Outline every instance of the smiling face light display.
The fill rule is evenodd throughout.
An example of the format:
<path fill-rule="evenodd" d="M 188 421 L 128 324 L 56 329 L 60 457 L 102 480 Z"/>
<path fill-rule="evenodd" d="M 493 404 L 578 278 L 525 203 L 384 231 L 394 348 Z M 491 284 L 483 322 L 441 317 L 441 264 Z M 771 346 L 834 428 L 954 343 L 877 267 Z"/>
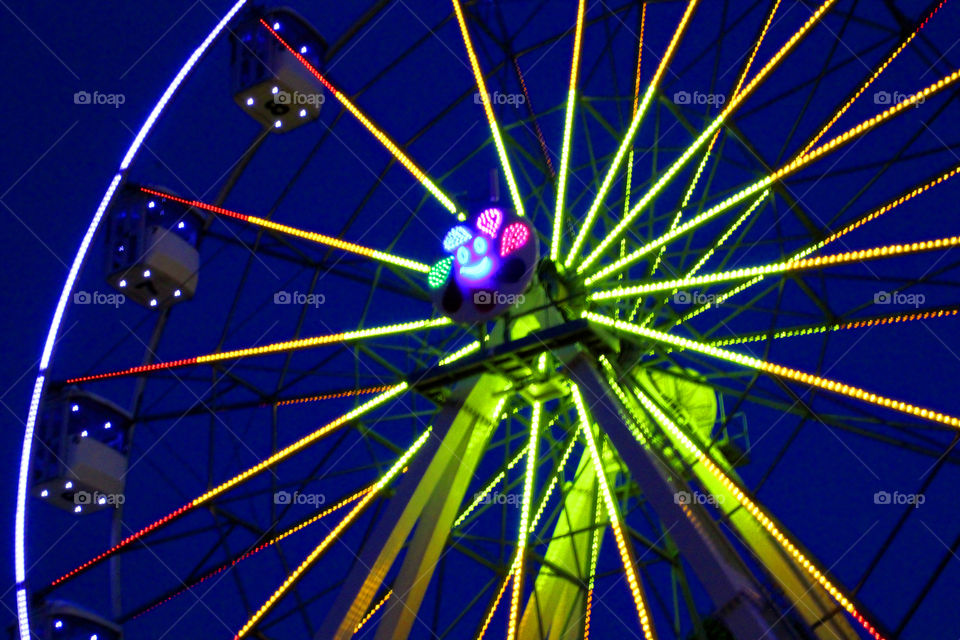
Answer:
<path fill-rule="evenodd" d="M 539 255 L 535 234 L 527 221 L 511 216 L 510 221 L 500 208 L 488 208 L 478 214 L 472 224 L 463 224 L 453 227 L 442 240 L 443 248 L 449 255 L 434 264 L 428 276 L 428 283 L 438 308 L 456 321 L 473 322 L 491 318 L 506 310 L 529 286 Z"/>

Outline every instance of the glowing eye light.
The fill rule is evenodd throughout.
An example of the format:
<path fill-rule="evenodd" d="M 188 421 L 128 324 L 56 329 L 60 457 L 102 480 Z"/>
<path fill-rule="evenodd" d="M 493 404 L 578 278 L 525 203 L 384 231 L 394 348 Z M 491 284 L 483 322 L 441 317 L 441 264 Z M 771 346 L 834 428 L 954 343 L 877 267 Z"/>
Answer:
<path fill-rule="evenodd" d="M 251 107 L 254 103 L 254 99 L 251 97 L 250 97 L 246 100 L 246 104 Z"/>
<path fill-rule="evenodd" d="M 428 275 L 428 286 L 432 289 L 439 289 L 448 279 L 453 261 L 453 257 L 446 257 L 433 265 Z"/>
<path fill-rule="evenodd" d="M 491 208 L 483 211 L 478 217 L 476 225 L 481 232 L 492 238 L 496 236 L 503 219 L 503 214 L 501 210 L 495 208 Z"/>
<path fill-rule="evenodd" d="M 279 91 L 279 89 L 277 86 L 273 86 L 271 90 L 272 94 L 276 95 Z"/>
<path fill-rule="evenodd" d="M 149 201 L 147 206 L 152 209 L 153 208 L 157 205 L 156 204 L 154 201 Z"/>
<path fill-rule="evenodd" d="M 526 225 L 520 222 L 514 222 L 505 229 L 501 238 L 500 249 L 500 256 L 503 257 L 526 245 L 530 236 L 530 232 Z"/>
<path fill-rule="evenodd" d="M 306 54 L 308 50 L 308 47 L 305 45 L 300 48 L 300 53 L 302 54 Z"/>
<path fill-rule="evenodd" d="M 462 225 L 459 225 L 454 227 L 447 233 L 442 242 L 444 250 L 451 253 L 459 246 L 469 241 L 473 235 L 468 228 Z"/>
<path fill-rule="evenodd" d="M 480 254 L 485 254 L 488 249 L 488 244 L 485 238 L 477 236 L 473 243 L 473 249 L 475 253 Z"/>
<path fill-rule="evenodd" d="M 470 251 L 466 247 L 462 246 L 457 250 L 456 257 L 458 262 L 462 264 L 468 264 L 470 261 Z"/>

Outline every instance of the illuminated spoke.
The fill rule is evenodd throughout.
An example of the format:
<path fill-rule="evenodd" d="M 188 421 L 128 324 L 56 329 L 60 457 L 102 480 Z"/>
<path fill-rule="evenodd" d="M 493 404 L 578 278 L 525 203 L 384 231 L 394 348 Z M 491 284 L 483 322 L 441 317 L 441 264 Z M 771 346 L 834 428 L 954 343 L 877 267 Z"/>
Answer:
<path fill-rule="evenodd" d="M 74 383 L 126 376 L 240 358 L 289 352 L 313 347 L 397 334 L 449 325 L 451 322 L 449 318 L 443 317 L 438 319 L 417 321 L 346 332 L 293 340 L 267 345 L 213 353 L 190 358 L 133 367 L 122 370 L 68 379 L 67 383 Z"/>
<path fill-rule="evenodd" d="M 579 68 L 583 25 L 585 12 L 585 0 L 579 0 L 572 58 L 570 80 L 565 115 L 563 139 L 561 153 L 560 167 L 557 182 L 557 193 L 550 253 L 551 260 L 556 263 L 559 259 L 560 246 L 562 235 L 562 220 L 565 203 L 565 193 L 569 163 L 569 158 L 572 136 L 574 111 L 576 102 L 577 77 Z"/>
<path fill-rule="evenodd" d="M 514 577 L 507 636 L 508 640 L 512 640 L 516 637 L 519 621 L 519 611 L 520 599 L 523 589 L 523 579 L 527 541 L 530 529 L 529 525 L 537 452 L 542 404 L 536 401 L 533 406 L 530 428 L 530 435 L 527 453 L 522 500 Z"/>
<path fill-rule="evenodd" d="M 879 65 L 875 71 L 835 113 L 823 127 L 796 156 L 804 156 L 832 127 L 853 104 L 920 32 L 941 7 L 946 4 L 947 0 L 943 0 L 934 7 L 925 17 L 914 31 L 904 39 L 894 51 Z"/>
<path fill-rule="evenodd" d="M 656 182 L 632 208 L 627 216 L 616 225 L 603 239 L 600 243 L 577 267 L 577 274 L 581 273 L 597 260 L 612 242 L 621 236 L 640 213 L 660 192 L 674 178 L 677 173 L 720 127 L 729 116 L 759 85 L 819 20 L 822 16 L 837 0 L 826 0 L 788 41 L 767 63 L 747 85 L 743 90 L 733 97 L 725 108 L 684 152 L 660 177 Z M 648 252 L 663 245 L 658 244 L 647 251 Z M 764 185 L 756 188 L 752 193 L 768 185 Z"/>
<path fill-rule="evenodd" d="M 772 363 L 749 356 L 710 345 L 617 320 L 584 310 L 583 317 L 626 333 L 637 335 L 664 344 L 701 353 L 736 364 L 815 387 L 929 421 L 960 429 L 960 418 L 955 417 L 869 392 L 860 388 Z"/>
<path fill-rule="evenodd" d="M 925 310 L 921 311 L 895 313 L 838 323 L 834 322 L 793 327 L 772 332 L 757 332 L 749 334 L 713 340 L 705 343 L 714 346 L 724 346 L 792 337 L 826 333 L 843 330 L 866 328 L 884 325 L 923 320 L 949 317 L 957 315 L 960 311 L 957 307 Z"/>
<path fill-rule="evenodd" d="M 834 151 L 840 146 L 865 133 L 960 79 L 960 70 L 957 70 L 894 106 L 859 124 L 813 150 L 806 155 L 797 158 L 768 176 L 748 186 L 668 233 L 650 242 L 624 257 L 601 269 L 586 279 L 588 284 L 622 269 L 654 250 L 722 213 L 757 192 L 788 176 L 825 155 Z M 619 232 L 615 228 L 588 260 L 578 266 L 578 274 L 584 267 L 589 265 Z"/>
<path fill-rule="evenodd" d="M 584 631 L 584 640 L 589 640 L 592 609 L 592 604 L 595 582 L 596 570 L 598 559 L 600 543 L 602 536 L 603 530 L 600 525 L 602 516 L 601 510 L 603 505 L 600 495 L 597 495 L 594 518 L 596 526 L 592 534 L 590 563 L 588 576 L 587 593 L 585 608 Z"/>
<path fill-rule="evenodd" d="M 276 452 L 260 462 L 228 480 L 212 488 L 173 512 L 131 534 L 112 547 L 52 582 L 50 586 L 55 586 L 83 572 L 148 534 L 238 485 L 316 442 L 335 430 L 382 404 L 406 390 L 409 385 L 405 382 L 394 386 L 390 390 L 375 397 L 304 437 Z"/>
<path fill-rule="evenodd" d="M 645 409 L 670 435 L 672 441 L 679 444 L 710 472 L 769 535 L 779 545 L 785 550 L 798 570 L 804 571 L 817 583 L 846 611 L 856 620 L 877 640 L 884 640 L 874 627 L 862 614 L 842 589 L 837 586 L 814 558 L 805 554 L 800 548 L 798 544 L 785 534 L 783 529 L 764 508 L 751 498 L 741 485 L 730 477 L 702 450 L 639 388 L 635 388 L 634 393 Z"/>
<path fill-rule="evenodd" d="M 714 147 L 722 130 L 718 128 L 706 148 L 703 158 L 698 166 L 689 186 L 682 199 L 679 207 L 667 231 L 672 231 L 681 220 L 683 210 L 687 207 L 712 153 Z M 761 45 L 776 13 L 781 0 L 776 0 L 768 15 L 767 19 L 755 44 L 742 70 L 734 88 L 730 93 L 731 98 L 735 98 L 739 93 Z M 650 271 L 655 272 L 667 247 L 663 246 L 660 250 Z"/>
<path fill-rule="evenodd" d="M 679 42 L 699 1 L 700 0 L 690 0 L 675 30 L 665 53 L 635 113 L 630 126 L 623 138 L 611 164 L 607 171 L 596 196 L 580 226 L 580 230 L 577 235 L 564 263 L 565 268 L 570 268 L 578 256 L 579 252 L 589 233 L 597 215 L 607 196 L 627 151 L 630 147 L 646 112 L 654 97 L 660 80 L 665 72 Z"/>
<path fill-rule="evenodd" d="M 523 217 L 525 213 L 523 205 L 501 135 L 500 129 L 493 110 L 490 95 L 487 91 L 485 81 L 472 42 L 461 5 L 460 0 L 453 0 L 453 4 L 464 43 L 475 79 L 480 97 L 498 155 L 517 215 Z"/>
<path fill-rule="evenodd" d="M 910 200 L 933 187 L 960 173 L 960 164 L 928 182 L 906 192 L 882 206 L 862 216 L 856 220 L 846 225 L 823 240 L 811 244 L 792 255 L 789 260 L 797 260 L 803 258 L 867 223 L 876 219 L 900 205 Z M 765 276 L 758 276 L 722 294 L 716 298 L 693 310 L 682 318 L 680 322 L 684 322 L 716 305 L 720 304 L 734 295 L 763 280 Z"/>
<path fill-rule="evenodd" d="M 592 425 L 577 384 L 570 384 L 571 393 L 576 406 L 581 427 L 598 481 L 600 491 L 614 535 L 632 597 L 634 601 L 640 625 L 647 640 L 655 640 L 656 637 L 652 622 L 649 616 L 642 587 L 636 574 L 634 562 L 629 544 L 622 528 L 619 512 L 609 485 L 594 435 Z"/>
<path fill-rule="evenodd" d="M 289 399 L 276 402 L 276 406 L 281 406 L 334 399 L 382 392 L 388 390 L 390 385 L 381 385 L 372 387 L 360 388 L 346 391 L 342 391 Z"/>
<path fill-rule="evenodd" d="M 387 601 L 393 593 L 393 590 L 388 590 L 385 594 L 370 610 L 363 619 L 359 622 L 355 628 L 354 633 L 358 633 L 363 627 L 373 616 Z"/>
<path fill-rule="evenodd" d="M 391 154 L 402 165 L 415 177 L 440 204 L 452 214 L 459 216 L 458 210 L 454 202 L 440 190 L 438 186 L 379 128 L 345 95 L 341 92 L 323 75 L 293 47 L 288 43 L 265 21 L 261 19 L 261 23 L 304 67 L 349 111 L 357 118 L 360 122 Z"/>
<path fill-rule="evenodd" d="M 515 575 L 515 574 L 511 567 L 511 570 L 503 580 L 493 603 L 477 636 L 477 640 L 483 640 L 486 631 L 499 606 L 502 597 Z"/>
<path fill-rule="evenodd" d="M 592 293 L 587 299 L 595 301 L 633 296 L 668 290 L 685 288 L 760 276 L 835 266 L 868 260 L 909 255 L 940 249 L 947 249 L 960 245 L 960 235 L 940 239 L 879 247 L 830 255 L 781 262 L 760 266 L 737 269 L 729 271 L 625 287 Z"/>
<path fill-rule="evenodd" d="M 404 468 L 426 441 L 432 430 L 428 427 L 407 450 L 374 485 L 373 489 L 360 500 L 313 550 L 294 571 L 290 573 L 280 586 L 249 619 L 234 636 L 235 640 L 246 636 L 279 599 L 289 590 L 300 577 L 323 553 L 339 536 Z"/>
<path fill-rule="evenodd" d="M 429 265 L 345 241 L 341 239 L 314 232 L 306 231 L 254 216 L 243 214 L 213 205 L 194 200 L 188 200 L 169 194 L 142 187 L 140 191 L 184 204 L 191 207 L 208 211 L 242 221 L 258 227 L 269 229 L 290 236 L 300 238 L 393 265 L 421 273 L 427 273 L 431 270 Z"/>
<path fill-rule="evenodd" d="M 234 566 L 285 538 L 320 520 L 331 513 L 356 500 L 373 490 L 373 485 L 370 486 L 338 502 L 330 507 L 290 528 L 278 535 L 263 543 L 256 546 L 234 559 L 224 563 L 207 572 L 201 577 L 191 581 L 167 596 L 130 616 L 131 619 L 136 618 L 155 609 L 192 589 L 198 585 Z"/>

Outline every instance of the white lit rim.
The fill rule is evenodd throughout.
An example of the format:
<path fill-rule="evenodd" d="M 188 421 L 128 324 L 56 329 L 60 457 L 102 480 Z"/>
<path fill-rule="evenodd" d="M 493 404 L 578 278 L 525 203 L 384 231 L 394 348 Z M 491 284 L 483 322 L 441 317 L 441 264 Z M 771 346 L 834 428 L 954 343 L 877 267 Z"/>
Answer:
<path fill-rule="evenodd" d="M 46 374 L 68 301 L 78 274 L 86 259 L 88 251 L 102 218 L 126 172 L 152 128 L 182 83 L 208 48 L 248 0 L 238 0 L 185 62 L 164 92 L 141 127 L 123 159 L 118 172 L 111 181 L 91 221 L 75 256 L 61 292 L 44 345 L 37 378 L 33 390 L 25 430 L 20 463 L 15 520 L 15 577 L 17 585 L 17 613 L 21 640 L 31 640 L 26 588 L 25 541 L 27 487 L 32 446 L 39 405 L 45 382 Z"/>

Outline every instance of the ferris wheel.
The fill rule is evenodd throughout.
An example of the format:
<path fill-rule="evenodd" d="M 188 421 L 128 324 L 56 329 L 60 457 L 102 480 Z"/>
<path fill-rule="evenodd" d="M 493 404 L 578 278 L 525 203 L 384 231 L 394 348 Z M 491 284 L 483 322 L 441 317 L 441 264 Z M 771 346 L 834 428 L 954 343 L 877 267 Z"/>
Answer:
<path fill-rule="evenodd" d="M 945 0 L 929 3 L 730 1 L 393 3 L 296 11 L 238 1 L 223 15 L 162 93 L 114 174 L 83 238 L 55 307 L 29 409 L 18 479 L 15 539 L 19 638 L 105 640 L 125 637 L 542 638 L 824 639 L 956 637 L 959 614 L 930 607 L 955 593 L 960 527 L 947 496 L 957 474 L 960 413 L 949 406 L 951 334 L 958 321 L 953 203 L 960 163 L 958 80 L 948 52 L 960 8 Z M 934 551 L 912 561 L 917 544 Z"/>

